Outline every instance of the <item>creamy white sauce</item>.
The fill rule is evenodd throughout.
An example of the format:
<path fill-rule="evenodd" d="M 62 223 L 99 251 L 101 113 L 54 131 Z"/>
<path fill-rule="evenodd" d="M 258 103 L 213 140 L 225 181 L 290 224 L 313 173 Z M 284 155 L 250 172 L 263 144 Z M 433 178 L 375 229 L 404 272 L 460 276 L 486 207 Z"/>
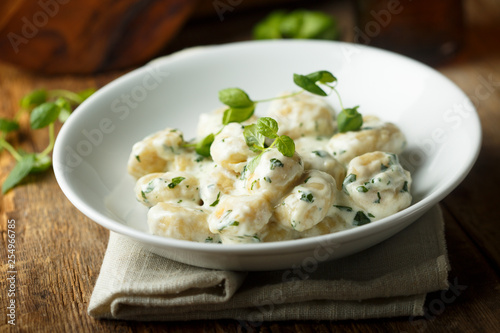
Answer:
<path fill-rule="evenodd" d="M 258 120 L 255 116 L 243 124 L 232 123 L 223 127 L 221 121 L 222 113 L 221 109 L 200 116 L 198 139 L 210 133 L 218 133 L 210 149 L 212 158 L 198 156 L 185 142 L 180 131 L 169 128 L 151 135 L 134 145 L 128 163 L 129 173 L 138 179 L 135 188 L 136 199 L 149 208 L 148 223 L 151 232 L 161 236 L 201 242 L 242 243 L 253 243 L 309 237 L 343 230 L 375 221 L 408 207 L 411 203 L 411 175 L 400 166 L 396 153 L 401 153 L 405 145 L 404 136 L 396 126 L 370 116 L 364 117 L 364 127 L 359 131 L 335 134 L 336 124 L 333 109 L 323 99 L 307 94 L 301 94 L 291 98 L 271 103 L 269 115 L 279 121 L 280 133 L 294 137 L 296 148 L 294 156 L 286 157 L 275 148 L 269 149 L 259 156 L 252 173 L 248 169 L 249 164 L 258 154 L 247 147 L 243 133 L 243 126 Z"/>

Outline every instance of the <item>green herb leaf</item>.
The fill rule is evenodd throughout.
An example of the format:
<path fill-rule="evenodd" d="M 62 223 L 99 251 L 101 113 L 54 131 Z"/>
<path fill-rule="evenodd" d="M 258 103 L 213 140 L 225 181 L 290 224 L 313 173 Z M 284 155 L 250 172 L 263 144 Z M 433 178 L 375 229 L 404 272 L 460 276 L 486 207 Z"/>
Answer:
<path fill-rule="evenodd" d="M 327 71 L 321 70 L 323 71 L 319 71 L 311 73 L 307 75 L 306 75 L 310 80 L 314 82 L 327 83 L 335 82 L 338 80 L 337 79 L 334 75 Z"/>
<path fill-rule="evenodd" d="M 19 129 L 19 125 L 16 121 L 4 118 L 0 118 L 0 131 L 6 133 Z"/>
<path fill-rule="evenodd" d="M 224 104 L 232 108 L 246 108 L 254 106 L 254 102 L 249 98 L 248 94 L 241 89 L 237 88 L 228 88 L 219 91 L 219 100 Z"/>
<path fill-rule="evenodd" d="M 218 192 L 216 199 L 211 205 L 210 203 L 210 207 L 215 207 L 219 202 L 220 194 L 222 193 Z"/>
<path fill-rule="evenodd" d="M 252 151 L 257 152 L 259 152 L 265 149 L 265 136 L 260 133 L 258 129 L 256 124 L 252 124 L 252 125 L 245 126 L 243 133 L 246 143 Z"/>
<path fill-rule="evenodd" d="M 408 192 L 408 183 L 409 182 L 405 181 L 403 186 L 401 190 L 399 191 L 402 192 Z"/>
<path fill-rule="evenodd" d="M 356 106 L 357 107 L 342 110 L 338 115 L 337 120 L 339 132 L 343 133 L 349 131 L 355 131 L 360 129 L 363 123 L 362 115 L 356 110 L 360 107 Z"/>
<path fill-rule="evenodd" d="M 293 140 L 289 137 L 285 135 L 282 135 L 275 139 L 275 145 L 276 147 L 284 156 L 291 157 L 294 155 L 295 149 L 295 145 Z"/>
<path fill-rule="evenodd" d="M 186 177 L 174 177 L 171 182 L 167 186 L 171 189 L 175 188 L 175 186 L 176 186 L 182 182 L 185 178 Z"/>
<path fill-rule="evenodd" d="M 294 74 L 293 77 L 294 83 L 305 90 L 311 93 L 322 96 L 327 96 L 327 94 L 314 82 L 317 82 L 310 79 L 310 78 L 304 75 L 296 74 Z"/>
<path fill-rule="evenodd" d="M 249 119 L 253 114 L 255 109 L 255 105 L 253 103 L 251 106 L 247 107 L 236 108 L 232 107 L 229 108 L 224 111 L 222 123 L 225 125 L 230 124 L 228 123 L 234 122 L 239 123 Z"/>
<path fill-rule="evenodd" d="M 266 137 L 273 139 L 278 138 L 278 123 L 273 119 L 269 117 L 263 117 L 258 120 L 257 124 L 257 128 L 260 133 Z"/>
<path fill-rule="evenodd" d="M 197 143 L 196 144 L 195 149 L 196 153 L 200 155 L 205 157 L 209 157 L 210 155 L 210 148 L 213 142 L 215 137 L 213 133 L 212 133 L 208 135 L 203 139 Z"/>
<path fill-rule="evenodd" d="M 353 221 L 353 225 L 356 226 L 358 226 L 370 223 L 371 221 L 362 211 L 358 211 L 355 216 Z"/>
<path fill-rule="evenodd" d="M 20 104 L 23 109 L 29 109 L 33 107 L 38 106 L 43 103 L 47 101 L 48 96 L 48 92 L 47 91 L 43 89 L 38 89 L 40 90 L 35 90 L 30 93 L 26 95 L 21 99 Z"/>
<path fill-rule="evenodd" d="M 30 125 L 32 129 L 39 129 L 47 126 L 52 123 L 58 118 L 60 111 L 60 107 L 52 102 L 48 102 L 40 105 L 35 108 L 32 112 L 30 118 Z"/>
<path fill-rule="evenodd" d="M 12 170 L 2 185 L 2 193 L 5 194 L 9 190 L 15 186 L 29 174 L 33 167 L 35 163 L 35 154 L 28 154 L 23 157 L 16 165 Z"/>

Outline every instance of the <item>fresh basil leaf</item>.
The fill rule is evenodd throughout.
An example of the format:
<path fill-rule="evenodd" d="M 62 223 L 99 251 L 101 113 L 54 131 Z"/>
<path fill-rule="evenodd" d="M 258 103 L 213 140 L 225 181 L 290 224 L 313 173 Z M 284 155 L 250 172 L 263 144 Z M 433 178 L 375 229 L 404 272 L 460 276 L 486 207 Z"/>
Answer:
<path fill-rule="evenodd" d="M 308 77 L 304 75 L 296 74 L 294 74 L 293 77 L 294 83 L 305 90 L 311 93 L 322 96 L 327 96 L 327 95 L 320 87 L 316 85 L 315 81 L 312 80 Z"/>
<path fill-rule="evenodd" d="M 96 92 L 96 89 L 94 88 L 90 88 L 86 89 L 77 93 L 77 95 L 81 98 L 81 102 L 80 103 L 84 101 L 94 93 Z"/>
<path fill-rule="evenodd" d="M 9 190 L 15 186 L 21 181 L 29 174 L 33 167 L 35 163 L 35 154 L 30 154 L 24 156 L 16 165 L 12 170 L 2 185 L 2 193 L 5 194 Z"/>
<path fill-rule="evenodd" d="M 228 88 L 219 91 L 219 99 L 223 104 L 227 105 L 232 108 L 247 108 L 255 105 L 254 103 L 244 91 L 238 88 Z"/>
<path fill-rule="evenodd" d="M 47 101 L 48 96 L 48 92 L 47 91 L 43 89 L 38 89 L 40 90 L 35 90 L 30 93 L 26 95 L 21 99 L 20 104 L 23 109 L 29 109 L 33 107 L 37 106 Z"/>
<path fill-rule="evenodd" d="M 252 125 L 245 126 L 243 133 L 246 143 L 252 151 L 257 152 L 258 152 L 262 151 L 265 147 L 265 136 L 260 133 L 258 129 L 256 124 L 252 124 Z"/>
<path fill-rule="evenodd" d="M 227 109 L 224 111 L 222 123 L 225 125 L 230 124 L 228 123 L 234 122 L 239 123 L 249 119 L 253 114 L 255 109 L 255 105 L 253 103 L 251 106 L 242 108 L 235 108 L 231 107 Z"/>
<path fill-rule="evenodd" d="M 359 106 L 349 109 L 345 109 L 340 112 L 337 117 L 338 130 L 342 133 L 349 131 L 355 131 L 360 129 L 363 123 L 362 115 L 356 110 L 360 107 Z"/>
<path fill-rule="evenodd" d="M 52 164 L 52 160 L 51 160 L 50 156 L 45 155 L 47 156 L 40 157 L 35 155 L 35 161 L 33 166 L 31 170 L 32 173 L 41 172 L 42 172 L 50 168 Z"/>
<path fill-rule="evenodd" d="M 35 108 L 32 112 L 30 118 L 30 124 L 32 129 L 39 129 L 47 126 L 52 123 L 58 118 L 60 111 L 60 107 L 52 102 L 48 102 L 40 105 Z"/>
<path fill-rule="evenodd" d="M 210 155 L 210 149 L 212 143 L 213 143 L 215 135 L 212 132 L 196 144 L 195 149 L 196 153 L 200 155 L 205 157 L 209 157 Z"/>
<path fill-rule="evenodd" d="M 281 31 L 281 24 L 283 20 L 287 14 L 283 11 L 275 11 L 270 13 L 267 17 L 256 25 L 253 30 L 253 35 L 254 39 L 278 39 L 283 37 Z"/>
<path fill-rule="evenodd" d="M 19 125 L 16 121 L 4 118 L 0 118 L 0 132 L 8 133 L 9 132 L 19 129 Z"/>
<path fill-rule="evenodd" d="M 275 139 L 275 144 L 278 151 L 282 153 L 284 156 L 291 157 L 294 155 L 295 149 L 295 145 L 293 140 L 289 137 L 285 135 L 282 135 Z"/>
<path fill-rule="evenodd" d="M 306 76 L 314 82 L 327 83 L 329 83 L 337 81 L 336 77 L 334 75 L 327 71 L 321 70 L 323 71 L 319 71 L 311 73 L 307 75 Z"/>
<path fill-rule="evenodd" d="M 278 137 L 278 123 L 273 119 L 269 117 L 263 117 L 258 120 L 257 124 L 257 128 L 260 133 L 266 137 L 273 139 Z"/>

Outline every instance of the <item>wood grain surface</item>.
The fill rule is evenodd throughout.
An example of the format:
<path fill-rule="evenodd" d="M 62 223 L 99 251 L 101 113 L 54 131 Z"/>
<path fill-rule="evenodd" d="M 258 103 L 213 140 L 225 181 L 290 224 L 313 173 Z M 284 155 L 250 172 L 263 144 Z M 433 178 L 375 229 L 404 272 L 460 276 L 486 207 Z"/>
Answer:
<path fill-rule="evenodd" d="M 429 294 L 426 303 L 429 308 L 424 318 L 397 318 L 357 321 L 303 321 L 269 322 L 253 330 L 259 332 L 500 332 L 500 220 L 498 216 L 500 176 L 498 169 L 500 161 L 500 3 L 496 0 L 467 0 L 465 4 L 467 26 L 462 49 L 454 60 L 437 68 L 470 96 L 477 108 L 483 128 L 482 148 L 476 164 L 466 179 L 442 203 L 445 218 L 446 236 L 452 270 L 449 279 L 457 297 L 445 298 L 441 292 Z M 53 171 L 30 177 L 21 185 L 3 196 L 0 201 L 0 277 L 0 332 L 245 332 L 244 328 L 234 320 L 160 323 L 95 320 L 86 314 L 88 302 L 100 269 L 108 238 L 108 231 L 85 217 L 65 197 L 57 185 Z M 78 90 L 93 86 L 100 87 L 123 74 L 127 70 L 88 76 L 63 76 L 51 77 L 24 72 L 5 63 L 0 63 L 0 116 L 12 116 L 17 112 L 19 100 L 25 93 L 39 87 Z M 216 15 L 188 23 L 164 53 L 168 53 L 184 47 L 249 39 L 251 26 L 266 14 L 266 10 L 260 9 L 239 13 L 237 9 L 226 14 L 226 19 L 222 23 Z M 16 220 L 16 327 L 7 324 L 7 238 L 7 220 Z M 348 1 L 318 2 L 311 7 L 301 3 L 304 7 L 322 9 L 339 16 L 346 41 L 352 38 L 353 23 Z M 9 136 L 9 140 L 29 151 L 41 151 L 49 141 L 45 130 L 30 132 L 25 131 L 17 136 Z M 5 151 L 0 156 L 0 182 L 4 180 L 15 161 Z M 435 308 L 438 303 L 445 306 Z"/>

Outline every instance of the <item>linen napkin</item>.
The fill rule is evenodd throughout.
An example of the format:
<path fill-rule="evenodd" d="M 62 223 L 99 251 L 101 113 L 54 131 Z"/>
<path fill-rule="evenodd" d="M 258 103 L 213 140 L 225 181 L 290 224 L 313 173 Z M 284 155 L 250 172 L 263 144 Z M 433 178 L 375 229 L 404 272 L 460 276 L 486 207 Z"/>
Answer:
<path fill-rule="evenodd" d="M 179 263 L 153 254 L 131 239 L 112 232 L 99 276 L 89 303 L 88 313 L 95 318 L 159 321 L 230 318 L 254 323 L 283 320 L 329 320 L 358 319 L 422 315 L 426 293 L 449 288 L 447 278 L 449 269 L 444 234 L 443 218 L 439 207 L 435 206 L 418 220 L 398 234 L 380 244 L 349 257 L 322 263 L 314 267 L 297 267 L 287 270 L 259 272 L 240 272 L 206 269 Z"/>

